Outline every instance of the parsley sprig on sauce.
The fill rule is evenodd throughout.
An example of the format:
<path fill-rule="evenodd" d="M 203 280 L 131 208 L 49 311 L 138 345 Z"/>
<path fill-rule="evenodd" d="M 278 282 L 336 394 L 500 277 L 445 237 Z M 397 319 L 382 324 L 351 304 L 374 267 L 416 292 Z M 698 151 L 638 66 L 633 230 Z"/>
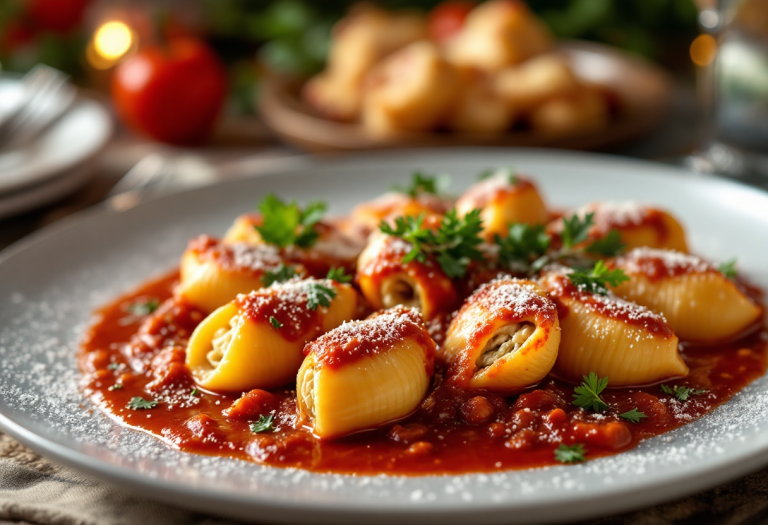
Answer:
<path fill-rule="evenodd" d="M 253 433 L 257 433 L 270 432 L 274 430 L 273 421 L 274 416 L 270 414 L 266 416 L 260 414 L 258 421 L 254 422 L 250 424 L 250 429 Z"/>
<path fill-rule="evenodd" d="M 592 410 L 596 412 L 601 412 L 607 409 L 609 405 L 599 396 L 608 384 L 608 377 L 600 378 L 593 371 L 587 376 L 583 376 L 583 382 L 578 386 L 574 388 L 573 404 L 578 407 Z"/>
<path fill-rule="evenodd" d="M 346 284 L 351 282 L 353 277 L 347 273 L 343 267 L 333 267 L 329 269 L 327 275 L 327 279 L 335 281 L 339 283 Z"/>
<path fill-rule="evenodd" d="M 262 216 L 262 224 L 254 226 L 264 242 L 282 248 L 290 246 L 296 246 L 300 248 L 309 248 L 317 242 L 319 236 L 314 227 L 321 219 L 327 208 L 326 203 L 319 201 L 310 202 L 303 209 L 295 202 L 285 202 L 273 194 L 268 194 L 258 206 Z"/>
<path fill-rule="evenodd" d="M 682 402 L 686 402 L 690 396 L 695 395 L 700 395 L 706 393 L 706 390 L 702 389 L 694 389 L 679 385 L 677 385 L 670 387 L 667 385 L 661 385 L 661 390 L 665 393 L 673 396 L 677 399 Z"/>
<path fill-rule="evenodd" d="M 617 286 L 623 282 L 628 281 L 629 277 L 621 269 L 609 270 L 602 260 L 598 260 L 589 272 L 579 270 L 575 270 L 567 275 L 568 279 L 581 290 L 604 295 L 608 294 L 608 285 L 613 286 Z"/>
<path fill-rule="evenodd" d="M 262 285 L 268 287 L 275 283 L 278 283 L 287 281 L 298 275 L 295 267 L 283 264 L 282 264 L 274 270 L 267 270 L 261 278 Z"/>
<path fill-rule="evenodd" d="M 635 407 L 631 410 L 618 415 L 619 417 L 631 422 L 635 424 L 639 423 L 643 419 L 647 419 L 645 418 L 649 417 Z"/>
<path fill-rule="evenodd" d="M 555 459 L 561 463 L 568 464 L 576 463 L 585 461 L 586 450 L 582 444 L 576 444 L 569 446 L 562 444 L 554 451 Z"/>
<path fill-rule="evenodd" d="M 443 217 L 437 231 L 423 227 L 424 216 L 396 218 L 394 227 L 383 221 L 378 228 L 385 234 L 401 238 L 411 244 L 411 250 L 402 258 L 404 264 L 415 260 L 425 264 L 433 256 L 445 273 L 451 278 L 463 277 L 471 261 L 483 260 L 483 253 L 477 248 L 481 243 L 482 221 L 480 217 L 481 210 L 477 209 L 473 210 L 463 217 L 458 217 L 454 208 Z"/>
<path fill-rule="evenodd" d="M 148 316 L 158 309 L 160 305 L 160 301 L 156 298 L 147 298 L 149 299 L 139 300 L 134 302 L 125 307 L 125 311 L 134 316 L 141 317 Z"/>
<path fill-rule="evenodd" d="M 158 401 L 152 400 L 146 400 L 139 396 L 131 398 L 127 404 L 127 408 L 134 410 L 142 410 L 153 409 L 158 405 Z"/>
<path fill-rule="evenodd" d="M 317 282 L 312 282 L 307 285 L 307 300 L 308 298 L 307 307 L 311 310 L 315 310 L 320 306 L 329 307 L 331 302 L 337 295 L 335 290 Z"/>

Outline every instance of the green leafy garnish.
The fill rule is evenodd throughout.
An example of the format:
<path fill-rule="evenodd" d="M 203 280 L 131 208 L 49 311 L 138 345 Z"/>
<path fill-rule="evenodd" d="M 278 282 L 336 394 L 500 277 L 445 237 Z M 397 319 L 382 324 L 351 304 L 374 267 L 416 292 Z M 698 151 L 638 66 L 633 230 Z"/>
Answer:
<path fill-rule="evenodd" d="M 197 388 L 193 388 L 191 392 L 190 393 L 191 396 L 196 396 L 198 393 L 199 392 Z"/>
<path fill-rule="evenodd" d="M 158 404 L 158 402 L 154 400 L 147 401 L 141 397 L 132 397 L 126 407 L 135 410 L 142 410 L 155 408 Z"/>
<path fill-rule="evenodd" d="M 555 460 L 567 464 L 581 462 L 585 461 L 585 457 L 586 451 L 583 445 L 579 444 L 576 444 L 569 446 L 562 444 L 554 451 Z"/>
<path fill-rule="evenodd" d="M 593 372 L 590 372 L 589 376 L 583 376 L 583 381 L 580 386 L 574 387 L 573 404 L 581 408 L 590 409 L 596 412 L 600 412 L 607 409 L 608 405 L 600 396 L 601 392 L 608 386 L 608 376 L 601 379 Z"/>
<path fill-rule="evenodd" d="M 489 169 L 482 172 L 478 175 L 478 181 L 486 180 L 492 177 L 501 176 L 506 177 L 509 184 L 512 185 L 516 185 L 518 181 L 515 168 L 510 167 L 503 168 Z"/>
<path fill-rule="evenodd" d="M 640 412 L 636 407 L 631 410 L 627 412 L 620 414 L 619 417 L 627 420 L 635 424 L 639 423 L 643 419 L 648 417 L 642 412 Z"/>
<path fill-rule="evenodd" d="M 524 272 L 535 266 L 536 261 L 542 260 L 551 243 L 551 239 L 545 231 L 544 225 L 537 225 L 533 226 L 521 223 L 509 225 L 508 236 L 503 238 L 496 233 L 494 240 L 499 249 L 499 260 L 513 270 Z"/>
<path fill-rule="evenodd" d="M 570 219 L 563 217 L 563 229 L 561 235 L 562 243 L 565 248 L 571 248 L 587 240 L 590 227 L 594 224 L 594 211 L 585 215 L 583 219 L 577 214 L 572 215 Z"/>
<path fill-rule="evenodd" d="M 273 194 L 268 194 L 257 207 L 262 215 L 262 224 L 254 226 L 264 242 L 283 248 L 294 245 L 300 248 L 309 248 L 317 241 L 319 236 L 313 227 L 319 222 L 326 210 L 326 204 L 319 201 L 310 202 L 302 210 L 295 201 L 286 203 Z"/>
<path fill-rule="evenodd" d="M 138 317 L 143 316 L 148 316 L 158 309 L 160 303 L 157 298 L 152 298 L 144 300 L 133 302 L 124 309 L 130 314 Z"/>
<path fill-rule="evenodd" d="M 416 217 L 396 217 L 394 228 L 382 220 L 379 229 L 385 234 L 401 238 L 411 244 L 411 250 L 403 258 L 403 264 L 416 260 L 425 264 L 432 255 L 451 279 L 465 276 L 469 262 L 483 260 L 483 254 L 476 248 L 482 241 L 480 234 L 482 230 L 481 210 L 477 209 L 473 210 L 463 217 L 459 218 L 454 208 L 442 218 L 439 228 L 435 231 L 422 227 L 424 215 Z"/>
<path fill-rule="evenodd" d="M 270 432 L 274 429 L 273 424 L 273 414 L 266 415 L 268 416 L 260 415 L 259 420 L 250 424 L 250 430 L 254 433 Z"/>
<path fill-rule="evenodd" d="M 422 194 L 439 194 L 441 187 L 443 184 L 441 180 L 445 180 L 445 176 L 441 177 L 432 176 L 420 171 L 417 171 L 412 174 L 412 180 L 409 186 L 394 186 L 393 190 L 397 192 L 405 194 L 415 198 Z"/>
<path fill-rule="evenodd" d="M 586 249 L 587 253 L 604 256 L 611 257 L 615 256 L 621 253 L 626 246 L 622 241 L 619 232 L 615 230 L 611 230 L 607 236 L 596 240 L 589 244 Z"/>
<path fill-rule="evenodd" d="M 336 297 L 336 291 L 333 289 L 316 282 L 312 282 L 307 285 L 307 295 L 308 299 L 307 306 L 310 310 L 316 310 L 320 306 L 329 307 L 332 299 Z"/>
<path fill-rule="evenodd" d="M 702 389 L 692 389 L 684 386 L 676 385 L 671 388 L 666 385 L 661 385 L 661 390 L 668 395 L 672 395 L 680 401 L 684 402 L 688 400 L 691 395 L 698 395 L 706 393 L 706 390 Z"/>
<path fill-rule="evenodd" d="M 582 290 L 603 295 L 608 295 L 608 290 L 607 285 L 616 286 L 630 279 L 628 278 L 622 269 L 609 270 L 601 260 L 598 260 L 590 272 L 576 270 L 568 274 L 568 278 L 571 282 Z"/>
<path fill-rule="evenodd" d="M 120 366 L 119 363 L 113 362 L 108 365 L 107 364 L 107 369 L 111 370 L 115 370 L 119 369 Z"/>
<path fill-rule="evenodd" d="M 116 383 L 116 384 L 110 386 L 108 389 L 110 391 L 118 390 L 123 388 L 123 385 L 120 383 Z"/>
<path fill-rule="evenodd" d="M 269 316 L 269 321 L 271 325 L 274 329 L 279 329 L 284 325 L 278 319 L 273 316 Z"/>
<path fill-rule="evenodd" d="M 352 275 L 347 274 L 343 267 L 334 267 L 329 270 L 326 278 L 340 283 L 350 283 L 352 280 Z"/>
<path fill-rule="evenodd" d="M 267 270 L 264 274 L 261 279 L 262 284 L 267 288 L 276 282 L 284 282 L 289 280 L 298 274 L 295 267 L 283 264 L 282 264 L 275 270 Z"/>
<path fill-rule="evenodd" d="M 735 266 L 738 260 L 734 258 L 728 261 L 722 263 L 718 266 L 718 270 L 726 277 L 729 279 L 733 279 L 736 277 L 737 273 Z"/>

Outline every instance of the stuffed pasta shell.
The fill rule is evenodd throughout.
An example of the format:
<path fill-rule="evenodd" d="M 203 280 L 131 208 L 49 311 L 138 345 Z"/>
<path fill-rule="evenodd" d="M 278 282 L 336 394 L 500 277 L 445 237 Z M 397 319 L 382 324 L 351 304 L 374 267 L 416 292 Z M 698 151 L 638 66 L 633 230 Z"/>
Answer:
<path fill-rule="evenodd" d="M 698 342 L 717 342 L 735 337 L 758 321 L 763 310 L 732 281 L 710 264 L 695 256 L 673 251 L 644 248 L 637 248 L 610 262 L 609 266 L 622 269 L 630 279 L 614 288 L 615 294 L 663 314 L 677 335 L 684 340 Z"/>
<path fill-rule="evenodd" d="M 334 438 L 355 432 L 374 428 L 409 415 L 418 407 L 427 392 L 433 372 L 435 344 L 430 337 L 418 312 L 412 309 L 400 307 L 374 314 L 366 320 L 346 323 L 308 344 L 305 349 L 306 357 L 298 373 L 296 381 L 297 400 L 300 416 L 320 439 Z"/>
<path fill-rule="evenodd" d="M 380 232 L 373 232 L 369 238 L 369 242 L 358 260 L 357 282 L 364 297 L 374 309 L 383 309 L 401 305 L 419 309 L 426 320 L 430 320 L 441 312 L 449 312 L 458 305 L 457 292 L 452 281 L 434 261 L 421 262 L 417 259 L 403 264 L 403 259 L 411 249 L 411 244 L 398 238 L 386 235 Z M 429 222 L 430 217 L 426 217 L 425 222 Z"/>
<path fill-rule="evenodd" d="M 293 379 L 303 360 L 302 349 L 307 342 L 355 317 L 358 309 L 357 293 L 351 286 L 328 280 L 296 279 L 240 296 L 213 312 L 200 323 L 190 337 L 187 349 L 186 363 L 195 380 L 201 387 L 215 391 L 243 391 L 256 388 L 265 389 L 286 384 Z"/>
<path fill-rule="evenodd" d="M 180 283 L 176 290 L 177 296 L 206 312 L 210 312 L 235 299 L 238 294 L 244 294 L 262 288 L 264 278 L 267 272 L 278 270 L 285 263 L 278 249 L 268 245 L 251 245 L 243 243 L 226 244 L 216 239 L 206 236 L 201 236 L 192 240 L 181 258 L 180 271 Z M 294 270 L 298 273 L 303 273 L 304 269 L 301 265 L 294 265 Z"/>
<path fill-rule="evenodd" d="M 365 244 L 362 236 L 350 233 L 346 233 L 334 223 L 327 221 L 317 222 L 313 227 L 318 236 L 317 240 L 311 247 L 301 248 L 292 245 L 280 249 L 280 255 L 286 263 L 303 265 L 310 276 L 321 278 L 325 276 L 331 267 L 342 267 L 349 271 L 354 270 L 356 260 Z M 261 245 L 265 244 L 256 227 L 261 225 L 262 221 L 260 214 L 244 214 L 236 219 L 223 238 L 224 243 L 245 243 L 255 245 Z"/>
<path fill-rule="evenodd" d="M 678 352 L 678 338 L 662 316 L 654 313 L 646 308 L 623 300 L 610 294 L 604 295 L 584 290 L 573 284 L 568 277 L 570 270 L 563 268 L 549 268 L 540 279 L 540 283 L 548 292 L 557 305 L 562 334 L 558 356 L 553 370 L 555 374 L 565 379 L 577 382 L 592 371 L 601 377 L 608 377 L 612 386 L 635 386 L 688 375 L 688 368 Z"/>
<path fill-rule="evenodd" d="M 508 169 L 499 169 L 491 176 L 477 183 L 468 189 L 456 202 L 456 209 L 458 214 L 463 216 L 475 209 L 481 209 L 485 236 L 490 239 L 495 235 L 506 236 L 511 223 L 544 224 L 549 220 L 549 215 L 543 200 L 534 184 L 526 178 L 512 174 Z"/>
<path fill-rule="evenodd" d="M 415 196 L 398 192 L 388 192 L 373 200 L 361 203 L 354 208 L 350 216 L 350 222 L 366 234 L 376 230 L 381 222 L 392 217 L 403 216 L 417 216 L 421 214 L 434 214 L 441 215 L 448 211 L 452 205 L 451 201 L 442 197 L 429 193 L 420 193 Z"/>
<path fill-rule="evenodd" d="M 645 246 L 655 248 L 670 249 L 684 252 L 688 251 L 684 229 L 675 217 L 663 210 L 634 202 L 595 202 L 574 211 L 582 219 L 591 213 L 593 218 L 593 224 L 588 232 L 589 240 L 593 240 L 604 237 L 613 229 L 618 232 L 627 249 Z M 548 231 L 556 237 L 561 233 L 564 222 L 560 219 L 548 225 Z"/>
<path fill-rule="evenodd" d="M 537 283 L 525 280 L 499 279 L 484 285 L 470 297 L 450 324 L 441 353 L 451 369 L 451 381 L 462 387 L 504 392 L 513 391 L 538 383 L 549 373 L 555 363 L 560 342 L 560 330 L 556 306 Z"/>

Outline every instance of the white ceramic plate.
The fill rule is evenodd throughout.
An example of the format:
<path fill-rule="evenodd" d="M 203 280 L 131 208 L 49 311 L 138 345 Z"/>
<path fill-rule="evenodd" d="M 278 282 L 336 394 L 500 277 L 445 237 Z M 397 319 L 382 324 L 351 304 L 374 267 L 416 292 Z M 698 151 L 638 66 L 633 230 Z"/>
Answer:
<path fill-rule="evenodd" d="M 108 111 L 104 106 L 94 100 L 81 97 L 77 99 L 69 110 L 37 139 L 25 147 L 8 151 L 0 151 L 0 197 L 46 183 L 50 183 L 55 178 L 71 173 L 74 167 L 84 163 L 96 155 L 111 137 L 113 123 Z M 4 77 L 0 79 L 0 114 L 7 110 L 22 93 L 19 79 Z"/>
<path fill-rule="evenodd" d="M 648 505 L 710 487 L 768 463 L 768 378 L 761 378 L 714 412 L 690 425 L 645 442 L 629 452 L 579 465 L 485 475 L 406 477 L 321 475 L 264 467 L 242 461 L 191 455 L 172 450 L 146 434 L 119 426 L 88 405 L 79 392 L 75 350 L 92 309 L 175 265 L 189 238 L 200 233 L 221 234 L 238 213 L 252 209 L 255 202 L 269 191 L 300 200 L 326 198 L 333 212 L 347 212 L 352 205 L 407 180 L 412 169 L 453 173 L 453 192 L 468 187 L 478 172 L 489 167 L 512 165 L 535 176 L 552 205 L 572 206 L 599 199 L 648 201 L 670 209 L 685 222 L 694 251 L 718 261 L 738 255 L 741 270 L 768 289 L 768 193 L 709 177 L 698 177 L 668 166 L 604 156 L 544 151 L 463 150 L 360 157 L 247 180 L 240 180 L 151 201 L 121 213 L 95 210 L 48 229 L 5 251 L 0 262 L 0 427 L 43 454 L 147 496 L 204 511 L 272 522 L 425 523 L 525 523 L 573 519 L 608 514 Z"/>

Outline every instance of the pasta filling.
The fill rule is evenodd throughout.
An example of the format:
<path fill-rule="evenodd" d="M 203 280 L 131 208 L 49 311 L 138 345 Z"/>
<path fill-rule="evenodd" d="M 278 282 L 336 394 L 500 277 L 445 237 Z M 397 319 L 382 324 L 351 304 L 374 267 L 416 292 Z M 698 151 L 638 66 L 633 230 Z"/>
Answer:
<path fill-rule="evenodd" d="M 223 357 L 232 341 L 236 331 L 235 328 L 237 324 L 238 317 L 235 316 L 230 319 L 230 328 L 225 327 L 219 328 L 214 334 L 212 341 L 212 349 L 205 355 L 210 365 L 214 368 L 218 367 Z"/>
<path fill-rule="evenodd" d="M 534 333 L 535 329 L 535 325 L 524 321 L 523 323 L 507 325 L 499 329 L 490 340 L 481 354 L 476 361 L 477 368 L 485 368 L 493 364 L 503 358 L 518 351 Z"/>
<path fill-rule="evenodd" d="M 315 369 L 313 365 L 305 370 L 300 393 L 304 405 L 308 414 L 314 419 L 315 415 L 315 394 L 314 381 Z"/>
<path fill-rule="evenodd" d="M 416 308 L 420 308 L 421 304 L 420 297 L 414 284 L 405 278 L 401 278 L 390 279 L 385 282 L 382 287 L 382 302 L 385 308 L 391 308 L 400 305 Z"/>

